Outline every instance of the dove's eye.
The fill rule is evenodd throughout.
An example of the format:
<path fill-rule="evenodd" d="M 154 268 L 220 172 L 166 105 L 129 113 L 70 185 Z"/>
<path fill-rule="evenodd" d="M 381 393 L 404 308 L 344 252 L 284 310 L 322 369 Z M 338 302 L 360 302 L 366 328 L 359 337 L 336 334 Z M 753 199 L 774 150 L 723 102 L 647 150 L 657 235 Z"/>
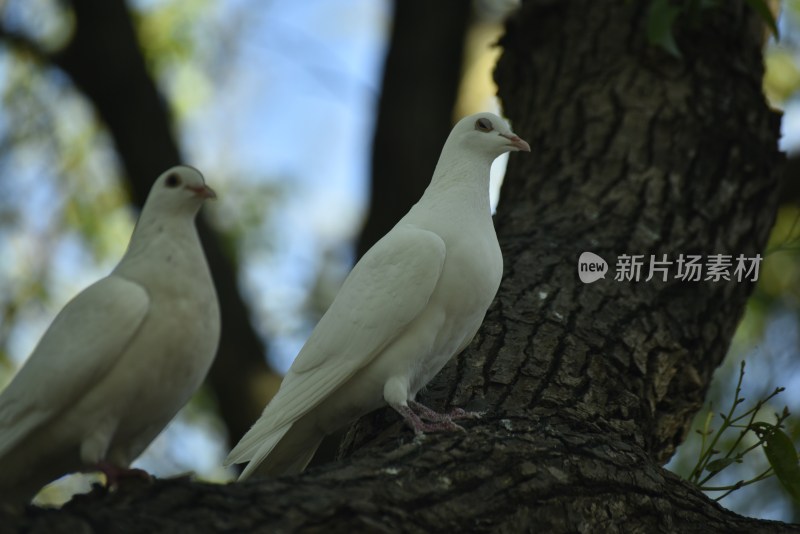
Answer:
<path fill-rule="evenodd" d="M 167 187 L 172 188 L 179 186 L 181 184 L 181 180 L 179 176 L 177 174 L 173 173 L 173 174 L 168 175 L 166 179 L 166 183 Z"/>
<path fill-rule="evenodd" d="M 493 130 L 492 122 L 487 119 L 483 118 L 479 118 L 475 124 L 475 129 L 479 131 L 485 132 L 489 132 Z"/>

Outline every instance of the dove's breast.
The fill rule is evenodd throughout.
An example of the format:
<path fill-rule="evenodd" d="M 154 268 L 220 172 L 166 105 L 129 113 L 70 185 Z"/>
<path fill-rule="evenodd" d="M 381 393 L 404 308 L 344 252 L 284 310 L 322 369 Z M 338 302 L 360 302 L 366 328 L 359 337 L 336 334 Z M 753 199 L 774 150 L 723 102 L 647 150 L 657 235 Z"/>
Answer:
<path fill-rule="evenodd" d="M 464 239 L 462 234 L 458 237 L 444 236 L 447 249 L 447 255 L 440 282 L 431 298 L 429 308 L 440 310 L 442 320 L 429 354 L 417 361 L 410 380 L 410 389 L 414 394 L 426 385 L 444 366 L 454 356 L 467 346 L 479 328 L 500 284 L 503 266 L 501 252 L 493 228 L 487 231 L 468 234 L 469 239 Z"/>
<path fill-rule="evenodd" d="M 181 241 L 182 246 L 164 247 L 169 263 L 153 261 L 151 268 L 135 270 L 137 276 L 130 276 L 128 269 L 120 269 L 114 274 L 128 278 L 144 287 L 150 298 L 149 310 L 135 337 L 115 367 L 83 401 L 91 406 L 89 410 L 99 414 L 95 435 L 83 451 L 84 461 L 92 461 L 92 456 L 105 457 L 114 462 L 125 466 L 139 455 L 188 400 L 204 379 L 216 354 L 220 333 L 219 308 L 214 286 L 198 239 Z"/>
<path fill-rule="evenodd" d="M 478 329 L 499 285 L 502 269 L 502 259 L 494 232 L 490 227 L 491 233 L 480 239 L 446 242 L 446 259 L 439 281 L 423 311 L 367 365 L 361 369 L 344 385 L 322 402 L 310 416 L 323 433 L 329 433 L 383 404 L 385 384 L 391 377 L 406 377 L 409 393 L 411 398 L 437 374 L 450 358 L 465 347 Z"/>

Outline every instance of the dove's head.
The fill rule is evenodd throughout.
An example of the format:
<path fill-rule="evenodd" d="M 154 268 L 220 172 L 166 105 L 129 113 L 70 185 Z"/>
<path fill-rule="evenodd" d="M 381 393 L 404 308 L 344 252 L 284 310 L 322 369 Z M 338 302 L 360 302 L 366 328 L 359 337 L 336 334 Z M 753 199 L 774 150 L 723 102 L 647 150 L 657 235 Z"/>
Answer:
<path fill-rule="evenodd" d="M 215 192 L 205 184 L 203 176 L 197 169 L 187 166 L 175 166 L 162 173 L 157 179 L 151 189 L 147 204 L 156 209 L 173 213 L 185 212 L 196 213 L 205 199 L 216 198 Z"/>
<path fill-rule="evenodd" d="M 506 152 L 513 151 L 531 151 L 528 143 L 511 131 L 506 121 L 494 114 L 486 112 L 482 112 L 461 119 L 454 127 L 449 138 L 455 141 L 461 146 L 475 152 L 483 154 L 492 159 Z"/>

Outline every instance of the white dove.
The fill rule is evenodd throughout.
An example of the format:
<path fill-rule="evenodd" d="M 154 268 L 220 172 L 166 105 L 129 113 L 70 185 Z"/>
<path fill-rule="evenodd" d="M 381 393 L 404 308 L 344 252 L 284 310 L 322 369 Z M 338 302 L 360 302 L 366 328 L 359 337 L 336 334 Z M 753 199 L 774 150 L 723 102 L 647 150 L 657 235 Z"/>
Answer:
<path fill-rule="evenodd" d="M 286 375 L 279 390 L 256 423 L 229 454 L 225 465 L 249 461 L 239 480 L 254 474 L 267 475 L 293 474 L 304 470 L 324 437 L 385 403 L 399 412 L 416 433 L 459 427 L 451 420 L 467 413 L 439 414 L 414 401 L 416 395 L 452 357 L 464 349 L 474 337 L 500 284 L 503 263 L 490 212 L 489 193 L 490 165 L 497 156 L 509 151 L 530 151 L 529 145 L 513 133 L 502 119 L 492 113 L 481 113 L 459 120 L 448 137 L 429 186 L 418 203 L 356 264 Z"/>
<path fill-rule="evenodd" d="M 215 289 L 193 220 L 205 200 L 216 196 L 197 169 L 179 165 L 164 172 L 155 182 L 143 208 L 124 257 L 110 274 L 82 291 L 61 310 L 19 372 L 0 395 L 0 501 L 28 502 L 45 483 L 77 470 L 105 472 L 109 483 L 130 471 L 128 467 L 185 404 L 204 379 L 216 353 L 220 332 L 220 317 Z"/>

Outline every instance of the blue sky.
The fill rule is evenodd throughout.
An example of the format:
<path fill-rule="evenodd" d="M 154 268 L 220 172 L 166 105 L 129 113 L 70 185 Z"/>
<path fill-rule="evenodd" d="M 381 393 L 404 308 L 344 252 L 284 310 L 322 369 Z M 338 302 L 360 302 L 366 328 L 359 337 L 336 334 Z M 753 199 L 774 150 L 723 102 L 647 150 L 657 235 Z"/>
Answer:
<path fill-rule="evenodd" d="M 272 181 L 285 192 L 280 202 L 270 206 L 265 231 L 272 232 L 269 251 L 253 250 L 253 259 L 244 263 L 244 281 L 260 327 L 273 341 L 270 353 L 277 368 L 284 370 L 299 349 L 310 325 L 303 325 L 300 311 L 308 289 L 314 283 L 324 251 L 339 248 L 358 231 L 368 199 L 368 174 L 374 114 L 379 94 L 381 69 L 390 21 L 389 5 L 386 1 L 365 0 L 296 2 L 284 0 L 262 4 L 251 2 L 220 3 L 218 25 L 226 16 L 236 21 L 246 12 L 235 56 L 230 59 L 228 76 L 215 87 L 213 100 L 191 119 L 184 138 L 189 161 L 195 161 L 213 183 L 216 172 L 241 186 Z"/>

